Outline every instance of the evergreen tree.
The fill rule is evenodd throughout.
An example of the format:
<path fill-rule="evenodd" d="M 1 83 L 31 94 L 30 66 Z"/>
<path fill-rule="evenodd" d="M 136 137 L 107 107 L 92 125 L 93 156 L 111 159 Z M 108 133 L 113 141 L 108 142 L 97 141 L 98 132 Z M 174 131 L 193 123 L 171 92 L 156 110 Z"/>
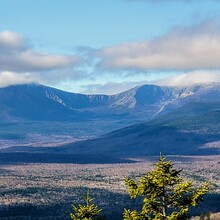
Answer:
<path fill-rule="evenodd" d="M 98 220 L 102 220 L 105 218 L 98 216 L 102 210 L 103 209 L 99 209 L 95 204 L 91 204 L 91 203 L 93 200 L 93 198 L 91 198 L 88 191 L 86 196 L 83 196 L 83 198 L 86 204 L 84 205 L 79 204 L 78 206 L 72 205 L 72 207 L 74 211 L 74 213 L 70 213 L 70 215 L 71 219 L 76 220 L 92 220 L 96 219 Z"/>
<path fill-rule="evenodd" d="M 180 174 L 182 170 L 175 169 L 172 162 L 167 160 L 161 155 L 158 163 L 155 164 L 156 168 L 150 172 L 147 172 L 144 176 L 143 175 L 137 183 L 133 179 L 126 178 L 125 183 L 127 185 L 129 194 L 131 198 L 135 198 L 139 196 L 143 197 L 143 205 L 141 211 L 135 210 L 133 211 L 124 209 L 124 220 L 183 220 L 188 219 L 189 215 L 189 210 L 190 206 L 197 206 L 198 202 L 203 200 L 203 196 L 208 192 L 209 187 L 209 183 L 207 181 L 201 188 L 194 189 L 192 180 L 188 181 L 184 181 Z"/>

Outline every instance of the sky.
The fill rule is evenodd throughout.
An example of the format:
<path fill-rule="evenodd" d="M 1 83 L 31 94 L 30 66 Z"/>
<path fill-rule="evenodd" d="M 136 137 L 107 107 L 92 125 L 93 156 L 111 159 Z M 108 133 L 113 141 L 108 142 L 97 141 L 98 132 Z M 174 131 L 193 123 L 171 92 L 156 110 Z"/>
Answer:
<path fill-rule="evenodd" d="M 220 0 L 93 0 L 0 0 L 0 87 L 17 84 L 30 83 L 38 83 L 72 92 L 92 94 L 102 93 L 107 94 L 115 94 L 138 85 L 147 84 L 154 84 L 172 86 L 186 86 L 198 83 L 220 82 Z"/>

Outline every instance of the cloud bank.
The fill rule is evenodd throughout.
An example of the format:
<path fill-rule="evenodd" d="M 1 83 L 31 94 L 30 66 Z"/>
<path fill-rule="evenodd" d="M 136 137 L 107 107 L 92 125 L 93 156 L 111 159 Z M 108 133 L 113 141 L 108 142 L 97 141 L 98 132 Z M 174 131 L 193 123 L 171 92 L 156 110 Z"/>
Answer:
<path fill-rule="evenodd" d="M 151 40 L 145 40 L 137 42 L 127 43 L 103 48 L 96 52 L 100 60 L 99 64 L 100 68 L 118 70 L 122 69 L 131 70 L 166 71 L 174 70 L 177 71 L 184 71 L 204 69 L 214 70 L 220 68 L 220 24 L 210 20 L 197 25 L 176 28 L 164 35 Z"/>
<path fill-rule="evenodd" d="M 11 72 L 7 71 L 2 71 L 4 72 L 0 72 L 0 88 L 15 84 L 22 84 L 27 83 L 40 82 L 41 80 L 37 77 L 31 74 L 27 73 L 20 74 L 20 73 Z"/>
<path fill-rule="evenodd" d="M 120 44 L 120 45 L 104 47 L 100 49 L 82 48 L 79 50 L 78 55 L 69 55 L 46 54 L 38 52 L 31 46 L 30 42 L 21 35 L 17 33 L 6 31 L 0 32 L 0 87 L 9 85 L 36 82 L 45 84 L 63 89 L 68 86 L 69 91 L 89 93 L 100 93 L 113 94 L 130 88 L 134 86 L 146 83 L 174 86 L 191 85 L 195 83 L 220 82 L 220 24 L 214 20 L 209 20 L 192 26 L 176 27 L 169 32 L 161 36 L 151 39 Z M 170 75 L 175 72 L 174 76 L 155 81 L 157 79 L 165 75 Z M 78 87 L 78 91 L 74 86 Z"/>
<path fill-rule="evenodd" d="M 220 83 L 220 71 L 195 71 L 191 72 L 182 74 L 178 74 L 178 75 L 155 81 L 153 81 L 153 83 L 158 85 L 173 86 L 179 86 L 177 87 L 186 86 L 190 86 L 194 84 L 211 83 L 215 82 Z"/>

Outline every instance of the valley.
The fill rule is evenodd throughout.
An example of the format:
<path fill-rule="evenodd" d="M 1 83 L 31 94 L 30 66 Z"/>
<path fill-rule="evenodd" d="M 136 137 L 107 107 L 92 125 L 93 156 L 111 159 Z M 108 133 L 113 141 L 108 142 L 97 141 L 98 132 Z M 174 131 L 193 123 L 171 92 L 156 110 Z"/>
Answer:
<path fill-rule="evenodd" d="M 124 178 L 128 176 L 136 179 L 150 169 L 157 160 L 160 153 L 167 156 L 182 170 L 185 178 L 194 180 L 197 187 L 207 180 L 211 181 L 211 189 L 204 202 L 192 215 L 198 215 L 202 212 L 220 212 L 220 172 L 220 84 L 212 83 L 190 86 L 192 87 L 162 87 L 151 85 L 140 86 L 118 94 L 109 96 L 103 95 L 86 95 L 70 93 L 36 84 L 14 86 L 0 89 L 0 148 L 0 220 L 7 220 L 54 220 L 69 219 L 71 204 L 81 202 L 80 198 L 89 188 L 97 203 L 102 208 L 108 220 L 112 219 L 117 220 L 122 219 L 123 207 L 136 207 L 140 206 L 140 200 L 130 200 L 124 184 Z"/>
<path fill-rule="evenodd" d="M 211 83 L 207 84 L 198 84 L 188 87 L 162 87 L 154 85 L 145 85 L 133 88 L 118 94 L 109 96 L 105 95 L 87 95 L 70 93 L 41 85 L 32 84 L 13 86 L 0 89 L 0 115 L 3 119 L 0 123 L 0 141 L 3 151 L 11 152 L 15 151 L 51 153 L 57 152 L 57 146 L 60 153 L 81 154 L 108 154 L 115 157 L 127 157 L 157 154 L 161 152 L 168 154 L 219 154 L 220 102 L 220 84 L 216 83 Z"/>
<path fill-rule="evenodd" d="M 90 121 L 79 122 L 51 121 L 34 121 L 12 122 L 0 122 L 0 149 L 9 147 L 14 146 L 58 146 L 64 144 L 87 139 L 97 137 L 111 131 L 127 125 L 127 123 L 122 120 L 106 120 L 104 125 L 102 120 L 94 120 Z"/>

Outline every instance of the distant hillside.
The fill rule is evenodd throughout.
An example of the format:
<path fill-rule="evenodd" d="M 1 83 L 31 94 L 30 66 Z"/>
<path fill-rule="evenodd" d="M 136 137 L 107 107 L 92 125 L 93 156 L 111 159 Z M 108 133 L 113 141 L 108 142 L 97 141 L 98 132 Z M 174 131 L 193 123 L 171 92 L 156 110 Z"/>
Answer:
<path fill-rule="evenodd" d="M 78 142 L 54 148 L 38 148 L 18 147 L 7 149 L 8 152 L 12 151 L 61 153 L 76 154 L 98 154 L 117 157 L 134 157 L 148 155 L 157 155 L 161 152 L 164 154 L 169 154 L 180 155 L 184 154 L 188 155 L 193 154 L 199 155 L 220 154 L 220 107 L 219 103 L 213 104 L 215 103 L 208 104 L 192 103 L 186 105 L 174 112 L 160 117 L 152 121 L 138 124 L 117 130 L 97 138 Z M 189 111 L 185 111 L 187 107 Z"/>

